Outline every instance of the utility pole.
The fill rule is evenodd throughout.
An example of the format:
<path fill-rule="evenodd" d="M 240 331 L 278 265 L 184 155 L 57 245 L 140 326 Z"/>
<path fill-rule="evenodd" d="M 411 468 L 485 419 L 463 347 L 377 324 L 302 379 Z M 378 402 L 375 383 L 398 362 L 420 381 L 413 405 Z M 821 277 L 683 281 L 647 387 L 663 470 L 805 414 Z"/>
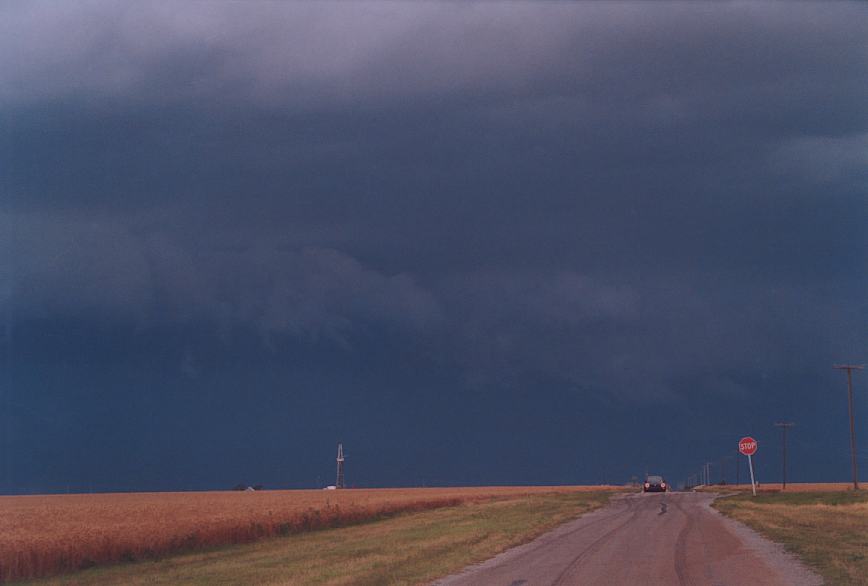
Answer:
<path fill-rule="evenodd" d="M 851 463 L 852 479 L 854 490 L 859 490 L 855 432 L 854 411 L 852 385 L 852 370 L 864 370 L 864 365 L 833 365 L 833 369 L 846 370 L 847 374 L 848 394 L 848 405 L 850 432 Z"/>
<path fill-rule="evenodd" d="M 706 470 L 706 476 L 707 484 L 711 486 L 711 479 L 710 475 L 711 471 L 711 462 L 706 462 L 705 466 Z"/>
<path fill-rule="evenodd" d="M 786 490 L 787 474 L 787 430 L 795 424 L 792 422 L 777 422 L 773 425 L 780 428 L 782 432 L 782 490 Z"/>

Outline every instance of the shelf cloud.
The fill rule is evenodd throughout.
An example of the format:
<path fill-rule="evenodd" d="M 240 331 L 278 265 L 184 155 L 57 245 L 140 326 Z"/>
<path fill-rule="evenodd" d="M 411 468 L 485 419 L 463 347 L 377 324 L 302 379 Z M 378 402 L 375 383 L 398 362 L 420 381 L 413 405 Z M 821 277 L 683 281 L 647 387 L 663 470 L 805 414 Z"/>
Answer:
<path fill-rule="evenodd" d="M 143 362 L 152 388 L 168 388 L 181 364 L 192 393 L 208 394 L 208 373 L 245 371 L 239 364 L 275 361 L 273 385 L 299 397 L 299 413 L 327 394 L 393 401 L 399 417 L 412 421 L 438 397 L 541 397 L 539 418 L 558 418 L 555 397 L 593 398 L 615 422 L 629 406 L 685 404 L 699 412 L 754 388 L 770 403 L 830 383 L 827 365 L 864 347 L 868 197 L 868 14 L 863 4 L 474 2 L 101 2 L 5 2 L 0 8 L 0 194 L 0 301 L 17 368 L 38 388 L 50 372 Z M 305 394 L 313 369 L 328 381 Z"/>

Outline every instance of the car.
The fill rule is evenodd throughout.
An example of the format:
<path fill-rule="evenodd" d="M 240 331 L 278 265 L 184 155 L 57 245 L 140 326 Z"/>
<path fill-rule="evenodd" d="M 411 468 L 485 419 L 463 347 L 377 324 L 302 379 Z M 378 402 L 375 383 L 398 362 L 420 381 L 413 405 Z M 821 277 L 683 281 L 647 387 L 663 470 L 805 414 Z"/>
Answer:
<path fill-rule="evenodd" d="M 654 475 L 648 475 L 643 486 L 643 492 L 667 492 L 669 489 L 669 485 L 662 476 Z"/>

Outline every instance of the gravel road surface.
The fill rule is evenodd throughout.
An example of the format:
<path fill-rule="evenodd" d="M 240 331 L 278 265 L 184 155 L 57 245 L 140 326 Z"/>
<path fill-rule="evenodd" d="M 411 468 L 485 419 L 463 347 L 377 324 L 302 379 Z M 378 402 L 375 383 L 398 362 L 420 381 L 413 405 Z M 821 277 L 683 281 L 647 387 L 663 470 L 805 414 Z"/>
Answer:
<path fill-rule="evenodd" d="M 709 506 L 715 495 L 704 493 L 666 493 L 662 494 L 636 494 L 614 499 L 610 505 L 559 527 L 532 542 L 516 548 L 437 583 L 442 586 L 526 586 L 651 584 L 682 585 L 742 585 L 785 586 L 822 584 L 822 580 L 779 546 L 765 539 L 746 527 L 719 514 Z"/>

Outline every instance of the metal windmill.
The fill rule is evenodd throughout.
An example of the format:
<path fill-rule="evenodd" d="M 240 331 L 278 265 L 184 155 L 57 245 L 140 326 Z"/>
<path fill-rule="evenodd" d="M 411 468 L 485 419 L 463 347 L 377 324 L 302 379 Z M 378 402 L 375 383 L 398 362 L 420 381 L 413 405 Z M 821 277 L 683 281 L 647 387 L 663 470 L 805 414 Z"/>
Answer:
<path fill-rule="evenodd" d="M 337 461 L 337 475 L 335 487 L 338 489 L 345 488 L 344 471 L 344 456 L 343 452 L 342 443 L 338 442 Z"/>

